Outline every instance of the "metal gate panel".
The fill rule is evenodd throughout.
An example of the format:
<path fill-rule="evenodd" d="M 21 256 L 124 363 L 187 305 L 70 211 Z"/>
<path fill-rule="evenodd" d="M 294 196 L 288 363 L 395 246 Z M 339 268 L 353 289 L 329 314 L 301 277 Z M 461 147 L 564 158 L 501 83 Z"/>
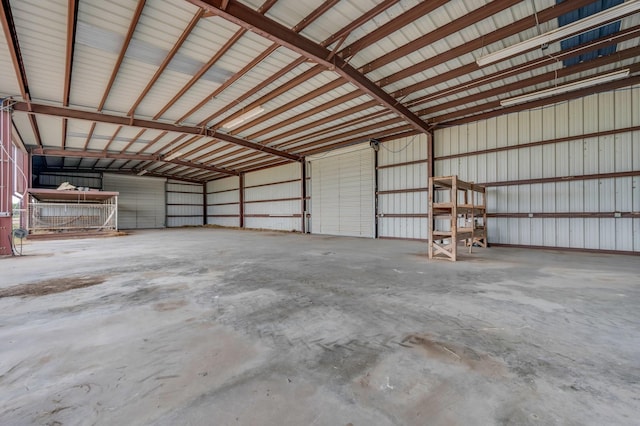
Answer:
<path fill-rule="evenodd" d="M 152 177 L 109 174 L 103 174 L 103 190 L 119 192 L 118 203 L 118 229 L 124 229 L 164 228 L 166 224 L 165 203 L 165 185 L 166 179 Z"/>

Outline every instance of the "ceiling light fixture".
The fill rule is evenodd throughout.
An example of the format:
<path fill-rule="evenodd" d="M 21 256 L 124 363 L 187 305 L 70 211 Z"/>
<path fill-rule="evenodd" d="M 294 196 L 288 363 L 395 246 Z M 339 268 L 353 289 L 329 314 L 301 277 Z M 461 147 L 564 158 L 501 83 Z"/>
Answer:
<path fill-rule="evenodd" d="M 222 128 L 229 130 L 234 128 L 254 117 L 264 112 L 264 108 L 258 106 L 246 112 L 234 119 L 222 124 Z"/>
<path fill-rule="evenodd" d="M 141 176 L 149 172 L 147 171 L 149 170 L 142 170 L 136 174 L 139 176 Z"/>
<path fill-rule="evenodd" d="M 501 106 L 509 106 L 552 96 L 577 90 L 583 88 L 597 85 L 603 83 L 608 82 L 626 77 L 630 74 L 630 69 L 624 69 L 618 71 L 574 82 L 559 86 L 523 95 L 503 100 L 500 101 Z"/>
<path fill-rule="evenodd" d="M 178 151 L 173 153 L 172 153 L 163 158 L 164 161 L 170 161 L 183 155 L 183 153 Z"/>
<path fill-rule="evenodd" d="M 629 0 L 625 2 L 587 17 L 531 38 L 522 42 L 509 46 L 505 48 L 478 58 L 476 61 L 480 67 L 509 58 L 516 55 L 575 34 L 584 32 L 591 29 L 603 26 L 617 20 L 626 15 L 640 10 L 640 0 Z"/>

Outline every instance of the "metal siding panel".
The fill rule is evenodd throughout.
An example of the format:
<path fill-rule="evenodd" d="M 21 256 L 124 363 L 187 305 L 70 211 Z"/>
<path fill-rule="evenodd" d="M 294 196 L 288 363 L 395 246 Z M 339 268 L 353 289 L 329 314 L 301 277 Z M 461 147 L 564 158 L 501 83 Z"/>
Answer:
<path fill-rule="evenodd" d="M 538 140 L 546 140 L 555 138 L 556 114 L 555 104 L 554 106 L 548 107 L 542 109 L 542 122 L 540 123 L 541 127 L 541 139 Z"/>
<path fill-rule="evenodd" d="M 246 215 L 268 215 L 268 217 L 245 217 L 245 226 L 252 228 L 294 231 L 301 231 L 301 219 L 293 216 L 302 214 L 300 199 L 302 190 L 300 181 L 279 183 L 286 180 L 301 179 L 301 167 L 298 162 L 245 174 L 245 192 L 244 196 L 245 202 L 244 210 Z M 260 201 L 262 200 L 275 200 L 267 202 L 252 203 L 251 201 Z M 284 198 L 297 198 L 299 199 L 278 201 Z M 249 188 L 254 185 L 262 185 L 257 187 Z"/>
<path fill-rule="evenodd" d="M 569 206 L 567 211 L 572 212 L 583 212 L 585 207 L 585 199 L 584 194 L 585 190 L 584 181 L 573 181 L 569 183 Z"/>
<path fill-rule="evenodd" d="M 519 208 L 520 188 L 517 186 L 506 186 L 506 191 L 507 203 L 505 211 L 511 213 L 518 212 Z"/>
<path fill-rule="evenodd" d="M 616 244 L 615 240 L 616 236 L 616 219 L 612 218 L 600 218 L 598 227 L 599 233 L 599 249 L 608 250 L 616 250 Z"/>
<path fill-rule="evenodd" d="M 245 202 L 274 199 L 301 197 L 301 185 L 299 181 L 293 182 L 278 183 L 252 188 L 245 188 Z"/>
<path fill-rule="evenodd" d="M 557 246 L 558 240 L 557 242 L 556 223 L 556 218 L 542 218 L 543 224 L 543 246 Z"/>
<path fill-rule="evenodd" d="M 238 215 L 239 211 L 238 204 L 231 204 L 227 205 L 208 206 L 208 210 L 207 215 Z"/>
<path fill-rule="evenodd" d="M 618 218 L 614 220 L 615 222 L 615 250 L 629 251 L 633 251 L 633 219 L 629 218 Z"/>
<path fill-rule="evenodd" d="M 566 218 L 556 218 L 556 229 L 555 246 L 560 247 L 570 247 L 570 219 Z"/>
<path fill-rule="evenodd" d="M 496 153 L 488 153 L 484 154 L 486 161 L 486 182 L 494 182 L 498 180 L 498 173 L 497 168 L 498 166 Z"/>
<path fill-rule="evenodd" d="M 582 115 L 583 119 L 583 133 L 591 133 L 599 131 L 598 102 L 597 96 L 589 96 L 581 99 L 583 107 Z"/>
<path fill-rule="evenodd" d="M 557 212 L 555 202 L 556 202 L 555 189 L 556 183 L 543 183 L 542 186 L 542 194 L 543 198 L 542 211 L 546 213 L 553 213 Z"/>
<path fill-rule="evenodd" d="M 523 244 L 520 240 L 519 223 L 521 219 L 515 218 L 509 218 L 507 222 L 508 227 L 507 236 L 507 244 Z"/>
<path fill-rule="evenodd" d="M 374 221 L 373 200 L 373 151 L 367 146 L 360 145 L 359 150 L 328 158 L 323 158 L 312 160 L 312 198 L 314 202 L 314 208 L 312 212 L 312 233 L 354 236 L 372 237 Z"/>
<path fill-rule="evenodd" d="M 284 165 L 270 168 L 254 172 L 248 173 L 245 176 L 245 186 L 250 186 L 295 179 L 301 179 L 301 167 L 299 163 L 294 162 Z"/>
<path fill-rule="evenodd" d="M 490 187 L 486 188 L 486 194 L 487 206 L 486 204 L 487 212 L 493 213 L 498 212 L 498 189 L 495 187 Z"/>
<path fill-rule="evenodd" d="M 599 173 L 610 173 L 616 171 L 615 157 L 616 145 L 616 135 L 610 135 L 606 136 L 602 136 L 598 138 L 599 148 L 598 157 L 599 155 Z"/>
<path fill-rule="evenodd" d="M 118 204 L 118 228 L 123 229 L 156 228 L 165 227 L 165 179 L 149 177 L 132 176 L 109 174 L 103 174 L 103 186 L 106 191 L 119 191 Z"/>
<path fill-rule="evenodd" d="M 518 232 L 519 244 L 524 245 L 528 245 L 532 244 L 531 239 L 531 219 L 528 218 L 524 219 L 518 219 Z"/>
<path fill-rule="evenodd" d="M 207 182 L 207 192 L 209 193 L 217 191 L 221 191 L 239 188 L 239 179 L 236 175 L 231 177 L 225 178 L 217 180 Z M 211 196 L 216 194 L 210 194 Z"/>
<path fill-rule="evenodd" d="M 571 218 L 569 225 L 569 247 L 576 248 L 584 248 L 585 242 L 585 237 L 584 233 L 585 229 L 584 219 L 580 218 Z"/>
<path fill-rule="evenodd" d="M 486 120 L 486 148 L 488 149 L 497 147 L 497 132 L 498 134 L 497 119 L 495 118 L 491 118 Z"/>
<path fill-rule="evenodd" d="M 179 193 L 171 192 L 167 191 L 167 200 L 168 204 L 183 204 L 188 205 L 195 204 L 199 204 L 200 208 L 202 205 L 202 195 L 194 193 Z"/>
<path fill-rule="evenodd" d="M 571 195 L 570 190 L 570 186 L 569 182 L 557 182 L 555 185 L 555 207 L 557 212 L 566 212 L 570 210 L 570 197 Z"/>
<path fill-rule="evenodd" d="M 199 184 L 189 184 L 177 181 L 169 181 L 167 184 L 167 191 L 190 192 L 196 194 L 203 194 L 203 186 Z"/>
<path fill-rule="evenodd" d="M 480 183 L 484 183 L 488 182 L 487 175 L 487 154 L 480 154 L 475 156 L 474 157 L 476 166 L 475 181 Z"/>
<path fill-rule="evenodd" d="M 543 212 L 543 192 L 542 184 L 532 184 L 530 188 L 531 192 L 531 212 Z"/>
<path fill-rule="evenodd" d="M 600 212 L 609 212 L 614 211 L 616 207 L 615 202 L 616 195 L 615 184 L 615 179 L 599 179 L 599 205 L 598 207 Z"/>
<path fill-rule="evenodd" d="M 501 213 L 505 213 L 509 212 L 508 197 L 508 187 L 502 186 L 495 188 L 494 195 L 496 202 L 496 212 Z"/>
<path fill-rule="evenodd" d="M 584 231 L 585 239 L 585 248 L 590 249 L 599 249 L 600 247 L 599 239 L 600 235 L 599 231 L 600 225 L 600 219 L 594 218 L 588 218 L 584 219 L 584 223 L 585 227 Z"/>
<path fill-rule="evenodd" d="M 52 101 L 62 101 L 63 93 L 63 83 L 65 72 L 67 3 L 60 0 L 45 2 L 30 0 L 13 1 L 11 7 L 22 58 L 27 75 L 31 96 L 35 99 L 46 99 Z"/>
<path fill-rule="evenodd" d="M 510 128 L 511 114 L 507 115 L 503 115 L 499 116 L 495 119 L 495 131 L 496 147 L 504 147 L 509 145 Z"/>
<path fill-rule="evenodd" d="M 436 158 L 440 156 L 445 156 L 450 154 L 451 148 L 451 134 L 454 128 L 450 127 L 452 128 L 447 128 L 436 131 L 434 135 L 434 142 L 435 140 L 434 150 Z"/>

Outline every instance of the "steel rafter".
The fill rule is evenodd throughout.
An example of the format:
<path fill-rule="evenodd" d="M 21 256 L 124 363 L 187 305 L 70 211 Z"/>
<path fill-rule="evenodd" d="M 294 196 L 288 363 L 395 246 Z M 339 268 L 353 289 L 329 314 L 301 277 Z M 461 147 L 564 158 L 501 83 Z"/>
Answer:
<path fill-rule="evenodd" d="M 173 124 L 151 120 L 143 120 L 97 112 L 86 111 L 49 105 L 36 104 L 32 103 L 28 106 L 26 102 L 17 102 L 14 106 L 14 110 L 30 113 L 49 115 L 67 118 L 71 118 L 111 124 L 122 125 L 188 134 L 207 136 L 249 148 L 286 159 L 292 161 L 300 161 L 301 157 L 291 153 L 264 146 L 260 144 L 246 140 L 224 133 L 202 127 L 186 126 L 180 126 Z"/>
<path fill-rule="evenodd" d="M 117 159 L 132 160 L 170 163 L 179 166 L 200 169 L 230 175 L 238 175 L 236 171 L 214 166 L 191 162 L 177 159 L 167 160 L 162 159 L 161 156 L 155 155 L 125 154 L 101 151 L 85 151 L 64 149 L 32 148 L 31 155 L 40 155 L 58 157 L 92 158 L 98 161 L 102 159 Z"/>
<path fill-rule="evenodd" d="M 230 0 L 225 10 L 221 9 L 221 2 L 217 0 L 188 0 L 193 3 L 232 22 L 290 49 L 334 71 L 351 83 L 380 102 L 388 108 L 405 118 L 414 128 L 427 132 L 429 128 L 428 124 L 423 121 L 407 108 L 400 104 L 391 96 L 342 59 L 324 47 L 306 38 L 278 23 L 239 3 L 234 0 Z"/>

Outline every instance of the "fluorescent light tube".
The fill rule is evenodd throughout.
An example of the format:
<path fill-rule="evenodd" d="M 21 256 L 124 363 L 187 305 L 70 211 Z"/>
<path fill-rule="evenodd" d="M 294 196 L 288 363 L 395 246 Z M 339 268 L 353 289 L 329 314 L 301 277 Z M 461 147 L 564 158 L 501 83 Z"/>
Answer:
<path fill-rule="evenodd" d="M 179 152 L 175 152 L 165 157 L 163 157 L 163 160 L 168 161 L 172 160 L 183 155 L 183 153 L 178 151 Z"/>
<path fill-rule="evenodd" d="M 630 69 L 624 69 L 618 71 L 578 81 L 527 94 L 503 100 L 500 101 L 501 106 L 509 106 L 552 96 L 577 90 L 586 87 L 592 86 L 626 77 L 630 74 Z"/>
<path fill-rule="evenodd" d="M 476 61 L 479 66 L 483 66 L 506 59 L 513 56 L 530 50 L 551 42 L 566 38 L 566 37 L 608 24 L 619 19 L 623 16 L 640 10 L 640 0 L 629 0 L 625 2 L 613 7 L 579 20 L 516 44 L 478 58 Z"/>
<path fill-rule="evenodd" d="M 136 174 L 139 176 L 141 176 L 149 172 L 147 171 L 149 170 L 142 170 Z"/>
<path fill-rule="evenodd" d="M 221 127 L 229 130 L 234 128 L 238 126 L 244 122 L 264 112 L 264 108 L 260 106 L 252 109 L 246 112 L 234 119 L 228 122 L 223 124 Z"/>

